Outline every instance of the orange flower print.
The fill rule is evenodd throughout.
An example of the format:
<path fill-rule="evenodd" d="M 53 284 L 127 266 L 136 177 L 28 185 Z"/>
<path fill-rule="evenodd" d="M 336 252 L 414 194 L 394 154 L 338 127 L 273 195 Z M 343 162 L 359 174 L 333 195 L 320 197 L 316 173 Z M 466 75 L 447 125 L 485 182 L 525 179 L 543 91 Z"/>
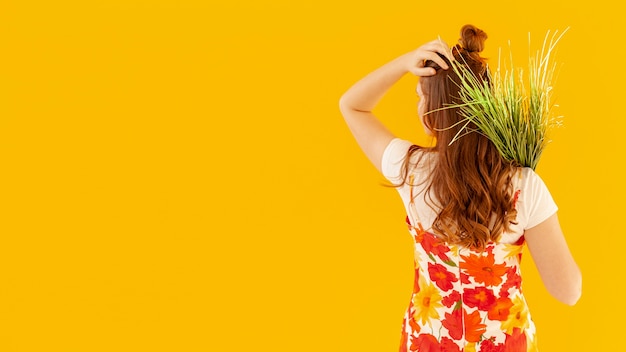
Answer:
<path fill-rule="evenodd" d="M 419 269 L 416 268 L 415 270 L 414 285 L 413 292 L 415 293 L 419 292 L 420 289 L 419 284 Z"/>
<path fill-rule="evenodd" d="M 504 352 L 527 352 L 527 338 L 525 334 L 522 330 L 518 328 L 514 328 L 511 335 L 507 334 L 506 339 L 504 345 Z"/>
<path fill-rule="evenodd" d="M 461 283 L 464 284 L 471 284 L 469 275 L 465 273 L 461 272 L 460 275 Z"/>
<path fill-rule="evenodd" d="M 423 229 L 422 225 L 419 221 L 415 227 L 411 222 L 408 215 L 406 217 L 406 222 L 409 229 L 409 231 L 414 230 L 415 232 L 414 239 L 416 243 L 420 243 L 422 241 L 424 234 L 428 233 Z"/>
<path fill-rule="evenodd" d="M 413 317 L 417 320 L 420 320 L 422 324 L 424 324 L 431 319 L 439 319 L 439 314 L 437 309 L 443 307 L 441 303 L 441 296 L 438 289 L 433 284 L 426 282 L 423 276 L 419 276 L 419 284 L 420 290 L 413 295 L 413 302 L 415 310 Z"/>
<path fill-rule="evenodd" d="M 461 300 L 461 296 L 459 292 L 455 291 L 451 291 L 453 292 L 449 295 L 443 298 L 442 302 L 445 306 L 449 308 L 453 305 L 457 303 Z"/>
<path fill-rule="evenodd" d="M 439 264 L 433 264 L 429 262 L 428 265 L 428 270 L 430 278 L 438 287 L 444 291 L 447 291 L 453 288 L 453 283 L 458 281 L 454 274 L 450 273 L 443 265 Z"/>
<path fill-rule="evenodd" d="M 501 287 L 499 295 L 504 296 L 508 296 L 509 294 L 508 290 L 511 288 L 515 288 L 520 291 L 521 285 L 522 280 L 520 275 L 519 275 L 514 267 L 507 269 L 506 281 Z"/>
<path fill-rule="evenodd" d="M 505 263 L 495 264 L 493 252 L 485 256 L 473 254 L 466 256 L 460 255 L 463 259 L 460 265 L 461 269 L 467 272 L 467 273 L 475 282 L 484 284 L 487 286 L 496 286 L 502 284 L 502 276 L 507 272 L 507 267 Z"/>
<path fill-rule="evenodd" d="M 458 345 L 452 340 L 446 337 L 442 337 L 441 340 L 440 347 L 440 351 L 443 352 L 462 352 Z"/>
<path fill-rule="evenodd" d="M 512 334 L 513 330 L 517 328 L 525 329 L 529 327 L 529 323 L 528 314 L 529 316 L 528 308 L 524 300 L 519 296 L 517 296 L 512 300 L 513 304 L 509 311 L 509 315 L 506 320 L 501 323 L 501 328 L 509 334 Z"/>
<path fill-rule="evenodd" d="M 402 328 L 401 332 L 402 330 L 400 345 L 400 352 L 407 352 L 406 345 L 407 347 L 408 338 L 408 334 L 405 329 L 406 329 L 406 319 L 403 321 Z"/>
<path fill-rule="evenodd" d="M 471 314 L 467 314 L 463 308 L 464 315 L 465 333 L 465 339 L 469 342 L 477 342 L 480 340 L 481 336 L 486 330 L 486 325 L 481 322 L 481 317 L 479 311 L 475 310 Z"/>
<path fill-rule="evenodd" d="M 426 352 L 439 352 L 441 351 L 439 343 L 437 339 L 433 335 L 429 334 L 420 334 L 418 337 L 412 336 L 410 349 L 411 351 Z"/>
<path fill-rule="evenodd" d="M 451 337 L 456 340 L 460 340 L 463 335 L 463 323 L 462 319 L 463 309 L 457 309 L 451 313 L 445 313 L 445 317 L 442 322 L 442 325 L 447 329 L 450 336 Z"/>
<path fill-rule="evenodd" d="M 476 310 L 469 314 L 463 309 L 454 310 L 452 314 L 448 313 L 445 314 L 445 318 L 442 322 L 442 325 L 447 329 L 450 336 L 451 337 L 456 340 L 461 340 L 465 334 L 465 340 L 469 342 L 478 342 L 481 336 L 486 330 L 486 325 L 481 322 L 480 313 Z"/>
<path fill-rule="evenodd" d="M 475 288 L 468 288 L 464 289 L 463 296 L 463 301 L 468 307 L 473 308 L 477 308 L 482 311 L 489 311 L 496 303 L 496 298 L 491 290 L 485 287 L 480 286 Z"/>
<path fill-rule="evenodd" d="M 412 316 L 409 321 L 409 324 L 413 332 L 415 332 L 419 333 L 421 329 L 420 325 L 415 321 L 414 316 Z"/>
<path fill-rule="evenodd" d="M 502 297 L 497 299 L 495 305 L 489 310 L 488 314 L 488 318 L 491 320 L 505 321 L 508 317 L 510 312 L 510 308 L 513 306 L 513 302 L 507 297 Z"/>
<path fill-rule="evenodd" d="M 424 232 L 420 242 L 424 250 L 430 255 L 435 255 L 439 257 L 442 261 L 446 262 L 450 262 L 450 258 L 447 255 L 448 252 L 450 252 L 450 248 L 443 242 L 431 233 Z"/>
<path fill-rule="evenodd" d="M 480 344 L 480 352 L 504 352 L 504 345 L 502 344 L 495 344 L 492 339 L 484 339 Z"/>
<path fill-rule="evenodd" d="M 415 240 L 420 243 L 424 235 L 425 234 L 427 233 L 424 229 L 422 224 L 419 221 L 417 224 L 417 227 L 413 227 L 416 232 Z"/>

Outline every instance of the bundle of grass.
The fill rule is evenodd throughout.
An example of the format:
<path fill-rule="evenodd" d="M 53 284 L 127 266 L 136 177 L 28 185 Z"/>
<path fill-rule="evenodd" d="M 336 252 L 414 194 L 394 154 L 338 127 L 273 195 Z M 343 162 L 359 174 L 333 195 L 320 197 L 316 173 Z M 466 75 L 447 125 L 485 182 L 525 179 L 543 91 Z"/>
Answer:
<path fill-rule="evenodd" d="M 515 162 L 519 165 L 536 169 L 543 150 L 549 142 L 547 135 L 549 130 L 560 123 L 560 116 L 555 116 L 553 112 L 554 105 L 551 100 L 553 82 L 556 65 L 551 56 L 558 42 L 568 29 L 559 34 L 547 32 L 542 47 L 534 56 L 529 55 L 529 68 L 526 76 L 522 68 L 514 68 L 512 54 L 510 56 L 510 67 L 501 68 L 500 58 L 496 72 L 490 75 L 489 82 L 478 80 L 467 67 L 459 62 L 453 62 L 452 67 L 461 78 L 460 102 L 443 108 L 458 108 L 463 120 L 459 123 L 464 124 L 451 143 L 467 133 L 477 132 L 483 134 L 492 141 L 505 160 Z"/>

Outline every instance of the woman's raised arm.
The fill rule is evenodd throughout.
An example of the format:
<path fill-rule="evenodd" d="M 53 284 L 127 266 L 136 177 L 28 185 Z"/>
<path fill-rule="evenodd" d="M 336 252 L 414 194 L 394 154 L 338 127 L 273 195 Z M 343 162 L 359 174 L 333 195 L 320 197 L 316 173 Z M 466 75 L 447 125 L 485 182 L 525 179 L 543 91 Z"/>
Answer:
<path fill-rule="evenodd" d="M 377 169 L 381 172 L 381 161 L 384 150 L 394 136 L 380 121 L 372 112 L 374 108 L 387 91 L 406 73 L 410 72 L 417 76 L 430 76 L 435 74 L 435 69 L 423 66 L 428 59 L 434 61 L 446 70 L 448 67 L 445 62 L 437 53 L 444 55 L 448 58 L 452 57 L 448 46 L 439 39 L 428 43 L 413 51 L 400 56 L 387 63 L 369 74 L 356 83 L 345 92 L 340 99 L 340 109 L 349 128 L 362 150 Z"/>

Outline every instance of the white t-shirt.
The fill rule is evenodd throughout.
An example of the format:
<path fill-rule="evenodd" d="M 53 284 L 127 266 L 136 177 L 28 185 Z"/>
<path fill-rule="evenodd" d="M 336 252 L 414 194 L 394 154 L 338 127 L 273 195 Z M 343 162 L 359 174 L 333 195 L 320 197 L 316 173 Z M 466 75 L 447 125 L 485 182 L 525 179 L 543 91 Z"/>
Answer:
<path fill-rule="evenodd" d="M 499 242 L 506 243 L 515 243 L 523 234 L 525 229 L 531 228 L 539 224 L 558 211 L 558 208 L 544 182 L 531 168 L 522 168 L 514 180 L 514 188 L 521 191 L 516 204 L 517 214 L 516 225 L 511 225 L 511 232 L 503 234 Z M 431 165 L 434 161 L 431 157 L 433 153 L 427 153 L 413 170 L 416 178 L 414 183 L 418 184 L 413 190 L 415 207 L 420 220 L 426 231 L 430 230 L 437 213 L 426 202 L 424 189 L 429 182 L 423 182 L 428 176 Z M 395 138 L 387 146 L 382 157 L 382 173 L 391 182 L 396 184 L 401 182 L 401 167 L 407 152 L 412 143 L 406 140 Z M 405 184 L 397 189 L 404 203 L 408 215 L 412 214 L 409 209 L 410 199 L 410 186 Z M 415 152 L 414 157 L 418 157 Z"/>

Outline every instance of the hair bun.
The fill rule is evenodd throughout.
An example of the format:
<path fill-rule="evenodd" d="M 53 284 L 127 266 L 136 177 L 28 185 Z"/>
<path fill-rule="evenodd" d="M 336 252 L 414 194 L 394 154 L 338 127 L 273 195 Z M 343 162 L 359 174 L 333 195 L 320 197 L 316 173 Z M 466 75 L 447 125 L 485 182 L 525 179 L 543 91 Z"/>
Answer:
<path fill-rule="evenodd" d="M 487 38 L 487 34 L 480 29 L 472 25 L 468 24 L 461 28 L 459 42 L 460 46 L 468 52 L 481 52 L 484 48 L 484 43 Z"/>

